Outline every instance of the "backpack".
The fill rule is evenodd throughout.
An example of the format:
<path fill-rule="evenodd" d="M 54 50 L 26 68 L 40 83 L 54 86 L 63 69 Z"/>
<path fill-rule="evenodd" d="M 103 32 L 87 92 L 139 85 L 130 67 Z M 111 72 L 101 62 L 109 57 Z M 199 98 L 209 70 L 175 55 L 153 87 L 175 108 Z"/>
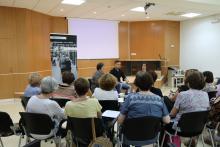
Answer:
<path fill-rule="evenodd" d="M 91 121 L 92 125 L 92 131 L 93 139 L 90 143 L 88 147 L 113 147 L 113 145 L 109 138 L 101 136 L 102 137 L 97 137 L 96 139 L 95 125 L 93 117 Z"/>

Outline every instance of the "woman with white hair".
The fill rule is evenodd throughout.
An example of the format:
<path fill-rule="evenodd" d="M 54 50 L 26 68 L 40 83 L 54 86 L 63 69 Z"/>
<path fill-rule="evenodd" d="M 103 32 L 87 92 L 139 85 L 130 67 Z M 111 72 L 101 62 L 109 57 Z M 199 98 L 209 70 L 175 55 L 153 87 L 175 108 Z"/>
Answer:
<path fill-rule="evenodd" d="M 31 73 L 29 76 L 28 81 L 29 79 L 29 83 L 25 90 L 24 95 L 26 97 L 30 97 L 34 95 L 37 95 L 41 93 L 40 85 L 41 79 L 41 77 L 39 73 Z"/>
<path fill-rule="evenodd" d="M 49 76 L 42 79 L 40 87 L 41 89 L 41 94 L 32 96 L 28 102 L 26 110 L 27 112 L 36 113 L 47 114 L 55 121 L 56 125 L 55 129 L 52 131 L 56 131 L 56 133 L 60 133 L 63 135 L 61 136 L 65 136 L 66 134 L 65 130 L 59 130 L 59 132 L 58 131 L 58 127 L 61 120 L 65 118 L 64 111 L 56 102 L 49 99 L 50 98 L 52 97 L 52 93 L 57 89 L 58 85 L 54 78 L 53 78 Z M 35 135 L 36 138 L 46 138 L 53 135 L 54 132 L 50 132 L 50 134 L 46 135 Z"/>

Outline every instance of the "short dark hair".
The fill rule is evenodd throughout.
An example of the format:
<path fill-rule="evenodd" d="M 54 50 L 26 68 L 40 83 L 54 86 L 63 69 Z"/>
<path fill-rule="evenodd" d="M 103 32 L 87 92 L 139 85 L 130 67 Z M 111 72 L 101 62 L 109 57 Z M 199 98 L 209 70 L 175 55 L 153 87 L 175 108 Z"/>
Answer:
<path fill-rule="evenodd" d="M 89 90 L 89 81 L 87 79 L 83 78 L 78 78 L 74 83 L 75 90 L 78 96 L 82 96 L 86 94 Z"/>
<path fill-rule="evenodd" d="M 213 83 L 214 79 L 213 73 L 210 71 L 205 71 L 204 70 L 203 75 L 205 78 L 205 82 L 208 83 Z"/>
<path fill-rule="evenodd" d="M 191 72 L 190 72 L 188 76 L 186 78 L 186 82 L 189 86 L 189 88 L 200 90 L 202 90 L 204 88 L 205 84 L 205 82 L 204 77 L 202 73 L 198 71 L 193 71 Z"/>
<path fill-rule="evenodd" d="M 121 62 L 120 60 L 116 60 L 115 59 L 114 64 Z"/>
<path fill-rule="evenodd" d="M 118 81 L 116 79 L 112 74 L 108 73 L 106 74 L 104 74 L 104 75 L 100 77 L 99 81 L 99 85 L 101 89 L 108 91 L 112 90 L 116 85 L 116 81 Z"/>
<path fill-rule="evenodd" d="M 63 83 L 70 84 L 68 85 L 72 84 L 75 79 L 74 74 L 72 72 L 68 71 L 64 71 L 62 74 L 62 79 Z"/>
<path fill-rule="evenodd" d="M 153 84 L 153 79 L 151 75 L 147 72 L 139 71 L 136 75 L 136 77 L 134 83 L 140 90 L 145 91 L 149 90 Z"/>
<path fill-rule="evenodd" d="M 155 71 L 151 70 L 150 69 L 149 74 L 152 76 L 154 83 L 157 79 L 157 73 Z"/>
<path fill-rule="evenodd" d="M 103 69 L 101 68 L 105 65 L 102 63 L 98 63 L 96 67 L 97 70 Z"/>

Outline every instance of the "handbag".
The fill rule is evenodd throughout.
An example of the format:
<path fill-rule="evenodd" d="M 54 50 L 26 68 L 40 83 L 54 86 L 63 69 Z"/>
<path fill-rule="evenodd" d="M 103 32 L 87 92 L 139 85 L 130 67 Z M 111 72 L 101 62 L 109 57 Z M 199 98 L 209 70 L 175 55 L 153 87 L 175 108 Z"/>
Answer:
<path fill-rule="evenodd" d="M 92 127 L 92 134 L 93 138 L 88 147 L 113 147 L 113 145 L 109 138 L 101 136 L 102 137 L 96 137 L 95 125 L 94 118 L 91 119 Z"/>

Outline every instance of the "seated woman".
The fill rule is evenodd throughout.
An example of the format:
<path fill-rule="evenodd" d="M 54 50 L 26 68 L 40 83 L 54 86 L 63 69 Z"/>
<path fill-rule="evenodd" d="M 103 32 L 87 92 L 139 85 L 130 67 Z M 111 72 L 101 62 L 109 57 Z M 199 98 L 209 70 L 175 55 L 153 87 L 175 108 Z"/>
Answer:
<path fill-rule="evenodd" d="M 77 95 L 77 98 L 72 100 L 72 101 L 67 102 L 66 106 L 65 107 L 65 114 L 70 117 L 85 118 L 93 118 L 93 117 L 97 118 L 97 117 L 101 118 L 101 110 L 102 108 L 97 99 L 93 98 L 89 98 L 88 99 L 87 94 L 89 91 L 89 81 L 83 78 L 78 78 L 74 83 L 75 90 Z"/>
<path fill-rule="evenodd" d="M 151 92 L 161 97 L 163 97 L 162 91 L 158 88 L 154 87 L 154 83 L 156 82 L 157 78 L 157 73 L 154 71 L 149 71 L 149 72 L 153 79 L 153 83 L 154 82 L 150 90 Z"/>
<path fill-rule="evenodd" d="M 104 74 L 103 68 L 104 70 L 104 64 L 102 63 L 98 63 L 96 67 L 97 70 L 92 77 L 91 82 L 91 91 L 94 92 L 95 88 L 98 87 L 99 87 L 99 81 L 100 77 Z"/>
<path fill-rule="evenodd" d="M 161 98 L 161 97 L 150 92 L 150 89 L 153 83 L 153 80 L 151 76 L 148 72 L 144 72 L 140 71 L 136 74 L 136 77 L 134 83 L 140 90 L 140 91 L 136 93 L 132 93 L 127 96 L 123 105 L 122 105 L 120 114 L 118 118 L 118 123 L 122 125 L 125 120 L 125 119 L 142 117 L 147 116 L 153 116 L 158 117 L 162 119 L 165 124 L 170 123 L 170 118 L 166 106 Z M 147 141 L 142 141 L 141 140 L 140 145 L 144 145 L 149 143 L 148 139 Z"/>
<path fill-rule="evenodd" d="M 164 96 L 164 101 L 167 107 L 169 112 L 171 112 L 171 111 L 173 107 L 177 97 L 179 93 L 185 91 L 189 90 L 188 83 L 187 84 L 186 79 L 190 73 L 191 73 L 195 71 L 199 71 L 196 69 L 188 69 L 190 70 L 186 70 L 184 77 L 185 78 L 184 85 L 178 87 L 178 90 L 177 88 L 176 92 L 173 93 L 173 92 L 168 96 L 170 97 Z"/>
<path fill-rule="evenodd" d="M 55 90 L 55 92 L 53 94 L 53 98 L 63 98 L 72 99 L 76 97 L 75 93 L 75 89 L 74 88 L 73 83 L 75 79 L 74 74 L 68 71 L 64 71 L 62 74 L 62 79 L 63 83 L 61 84 L 59 84 L 59 86 L 57 90 Z"/>
<path fill-rule="evenodd" d="M 90 98 L 86 95 L 89 91 L 89 81 L 86 79 L 82 78 L 78 78 L 74 83 L 75 90 L 77 95 L 77 98 L 72 100 L 72 101 L 67 102 L 65 108 L 65 113 L 68 117 L 83 118 L 101 118 L 102 113 L 101 112 L 102 107 L 101 106 L 96 98 Z M 77 140 L 85 146 L 89 144 L 91 142 L 88 140 L 84 140 L 84 138 Z M 102 135 L 102 132 L 97 133 L 96 131 L 96 135 Z M 103 128 L 101 130 L 104 128 L 101 126 L 99 126 Z"/>
<path fill-rule="evenodd" d="M 42 92 L 41 91 L 40 87 L 41 77 L 39 73 L 32 73 L 31 75 L 30 73 L 29 80 L 29 84 L 25 90 L 24 95 L 26 97 L 30 97 L 34 95 L 38 95 Z"/>
<path fill-rule="evenodd" d="M 64 112 L 63 110 L 56 102 L 49 99 L 52 95 L 52 93 L 56 90 L 57 86 L 56 80 L 49 76 L 42 79 L 40 87 L 41 89 L 41 94 L 39 95 L 32 96 L 28 102 L 26 110 L 27 112 L 36 113 L 48 114 L 55 122 L 55 128 L 50 134 L 46 135 L 33 135 L 33 137 L 41 139 L 44 139 L 49 137 L 53 135 L 55 133 L 53 132 L 60 134 L 58 135 L 62 135 L 64 137 L 66 135 L 66 131 L 62 129 L 59 129 L 59 124 L 61 120 L 65 118 Z"/>
<path fill-rule="evenodd" d="M 118 92 L 114 90 L 115 86 L 116 86 L 116 82 L 117 82 L 115 77 L 111 74 L 107 73 L 109 74 L 105 74 L 100 78 L 99 83 L 100 88 L 95 88 L 95 90 L 93 94 L 93 97 L 97 98 L 99 100 L 117 100 L 118 98 Z"/>
<path fill-rule="evenodd" d="M 172 128 L 167 127 L 170 129 L 175 128 L 182 114 L 189 112 L 204 111 L 205 111 L 209 109 L 209 101 L 208 94 L 201 90 L 204 88 L 205 84 L 204 78 L 202 73 L 198 71 L 194 71 L 190 73 L 189 74 L 186 79 L 186 84 L 187 82 L 190 89 L 186 91 L 182 92 L 179 93 L 176 100 L 173 108 L 170 114 L 171 116 L 175 117 L 172 124 L 168 125 Z"/>
<path fill-rule="evenodd" d="M 203 87 L 203 91 L 208 92 L 210 92 L 217 91 L 217 87 L 213 84 L 214 80 L 214 77 L 212 72 L 210 71 L 207 71 L 203 72 L 203 75 L 206 83 L 204 89 Z"/>

